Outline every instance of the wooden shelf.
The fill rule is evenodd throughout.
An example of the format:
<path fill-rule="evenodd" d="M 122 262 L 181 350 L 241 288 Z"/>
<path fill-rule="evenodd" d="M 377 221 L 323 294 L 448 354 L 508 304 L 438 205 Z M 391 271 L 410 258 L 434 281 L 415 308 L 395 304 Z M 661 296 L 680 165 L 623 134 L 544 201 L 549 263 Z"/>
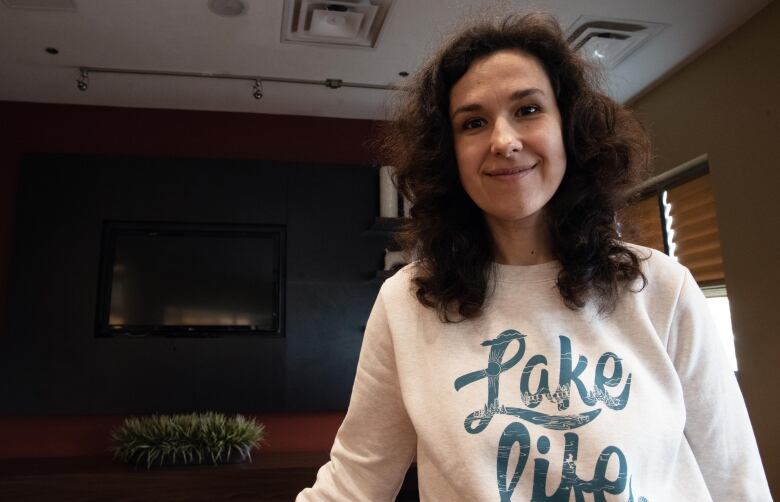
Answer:
<path fill-rule="evenodd" d="M 148 500 L 165 501 L 212 501 L 219 500 L 242 501 L 271 501 L 294 500 L 297 493 L 304 488 L 313 485 L 318 468 L 328 460 L 327 452 L 297 453 L 268 453 L 256 452 L 251 463 L 160 468 L 149 470 L 135 470 L 108 457 L 75 457 L 32 459 L 0 459 L 0 500 L 26 501 L 39 500 L 76 501 L 93 500 L 130 501 Z M 411 468 L 396 501 L 418 501 L 416 469 Z"/>

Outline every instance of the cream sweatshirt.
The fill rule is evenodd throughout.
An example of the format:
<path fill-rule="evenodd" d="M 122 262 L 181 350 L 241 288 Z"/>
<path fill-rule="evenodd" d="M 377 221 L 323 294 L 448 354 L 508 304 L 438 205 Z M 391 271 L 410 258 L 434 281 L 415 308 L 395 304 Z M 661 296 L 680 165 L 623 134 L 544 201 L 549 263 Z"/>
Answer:
<path fill-rule="evenodd" d="M 416 301 L 412 281 L 414 264 L 403 269 L 383 284 L 367 324 L 348 412 L 333 445 L 330 461 L 319 470 L 315 485 L 300 493 L 296 501 L 393 501 L 409 466 L 416 455 L 420 495 L 422 501 L 587 501 L 676 502 L 718 501 L 767 502 L 771 497 L 743 399 L 720 342 L 702 294 L 687 269 L 661 253 L 636 246 L 641 256 L 651 255 L 642 264 L 649 283 L 641 292 L 625 291 L 611 315 L 598 314 L 592 304 L 575 312 L 565 307 L 555 284 L 560 265 L 556 262 L 532 266 L 496 266 L 495 288 L 481 317 L 457 323 L 442 323 L 435 312 Z"/>

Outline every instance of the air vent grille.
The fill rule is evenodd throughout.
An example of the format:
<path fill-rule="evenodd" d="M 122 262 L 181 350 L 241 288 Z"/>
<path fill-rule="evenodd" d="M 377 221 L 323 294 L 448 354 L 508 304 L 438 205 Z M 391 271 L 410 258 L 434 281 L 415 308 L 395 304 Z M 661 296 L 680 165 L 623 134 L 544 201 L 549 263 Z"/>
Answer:
<path fill-rule="evenodd" d="M 632 53 L 664 29 L 667 25 L 660 23 L 615 19 L 609 19 L 581 16 L 567 31 L 568 42 L 584 57 L 598 62 L 608 69 L 612 69 L 616 67 Z"/>
<path fill-rule="evenodd" d="M 393 0 L 336 0 L 324 2 L 320 0 L 285 0 L 281 42 L 327 45 L 366 47 L 375 47 L 383 25 Z"/>

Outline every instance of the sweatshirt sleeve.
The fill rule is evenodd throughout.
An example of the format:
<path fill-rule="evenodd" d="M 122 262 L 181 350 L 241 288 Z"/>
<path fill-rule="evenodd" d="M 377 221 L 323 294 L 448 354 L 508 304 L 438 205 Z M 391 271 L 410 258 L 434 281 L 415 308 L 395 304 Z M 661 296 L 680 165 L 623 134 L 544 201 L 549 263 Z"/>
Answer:
<path fill-rule="evenodd" d="M 713 500 L 717 502 L 725 501 L 764 502 L 772 500 L 752 429 L 742 395 L 721 343 L 704 297 L 690 273 L 686 268 L 670 331 L 668 350 L 682 383 L 686 412 L 685 436 L 695 456 Z"/>
<path fill-rule="evenodd" d="M 296 498 L 296 502 L 345 501 L 392 501 L 396 497 L 416 450 L 416 435 L 403 403 L 396 366 L 395 353 L 382 293 L 380 292 L 367 323 L 348 411 L 335 439 L 330 455 L 330 461 L 319 469 L 314 487 L 303 490 Z"/>

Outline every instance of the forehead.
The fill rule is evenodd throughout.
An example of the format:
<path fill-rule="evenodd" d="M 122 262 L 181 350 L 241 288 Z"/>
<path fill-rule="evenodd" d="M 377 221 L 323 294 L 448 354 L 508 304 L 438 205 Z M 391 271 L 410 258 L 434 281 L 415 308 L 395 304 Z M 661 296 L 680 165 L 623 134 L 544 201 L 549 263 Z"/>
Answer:
<path fill-rule="evenodd" d="M 455 83 L 450 92 L 450 109 L 468 100 L 478 100 L 488 93 L 513 92 L 527 88 L 538 88 L 550 97 L 554 94 L 548 77 L 540 61 L 535 57 L 519 50 L 502 50 L 480 58 L 473 62 L 464 75 Z"/>

